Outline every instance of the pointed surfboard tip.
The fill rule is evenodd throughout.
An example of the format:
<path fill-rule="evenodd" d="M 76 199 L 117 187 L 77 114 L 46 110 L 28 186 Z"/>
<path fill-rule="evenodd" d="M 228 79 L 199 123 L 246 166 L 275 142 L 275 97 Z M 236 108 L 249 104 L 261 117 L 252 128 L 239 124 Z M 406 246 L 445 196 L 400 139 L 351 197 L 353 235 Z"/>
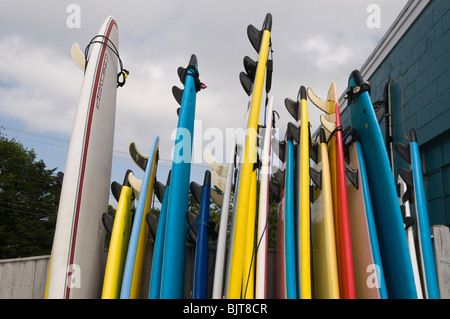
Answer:
<path fill-rule="evenodd" d="M 194 54 L 192 54 L 190 58 L 189 65 L 189 66 L 193 66 L 193 67 L 197 68 L 198 64 L 198 60 L 196 55 Z"/>
<path fill-rule="evenodd" d="M 361 74 L 359 70 L 355 69 L 357 70 L 352 71 L 349 77 L 348 83 L 349 81 L 349 85 L 348 89 L 350 89 L 355 86 L 358 86 L 364 83 L 364 81 Z"/>
<path fill-rule="evenodd" d="M 415 142 L 417 143 L 418 141 L 415 129 L 414 128 L 410 128 L 409 133 L 409 142 L 412 143 L 410 142 Z"/>
<path fill-rule="evenodd" d="M 307 98 L 307 92 L 305 87 L 303 86 L 301 86 L 299 90 L 299 96 L 300 100 L 304 99 L 305 101 Z"/>
<path fill-rule="evenodd" d="M 264 21 L 263 28 L 261 29 L 266 30 L 268 30 L 270 32 L 272 28 L 272 17 L 271 13 L 267 13 Z"/>
<path fill-rule="evenodd" d="M 208 170 L 206 170 L 204 176 L 204 184 L 202 185 L 206 186 L 204 185 L 208 186 L 211 186 L 211 172 Z"/>

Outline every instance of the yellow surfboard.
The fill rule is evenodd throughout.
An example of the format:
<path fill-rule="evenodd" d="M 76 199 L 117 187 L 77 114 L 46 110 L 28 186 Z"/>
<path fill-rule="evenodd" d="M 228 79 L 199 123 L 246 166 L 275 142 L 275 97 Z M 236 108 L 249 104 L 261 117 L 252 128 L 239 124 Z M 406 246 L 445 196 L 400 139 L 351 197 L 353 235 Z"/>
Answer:
<path fill-rule="evenodd" d="M 243 273 L 244 247 L 248 218 L 248 213 L 250 200 L 253 166 L 256 161 L 257 146 L 256 145 L 257 132 L 262 93 L 269 50 L 272 21 L 272 17 L 269 12 L 265 18 L 263 29 L 260 33 L 255 34 L 254 27 L 247 29 L 253 31 L 251 40 L 253 45 L 252 39 L 259 38 L 259 56 L 253 87 L 253 92 L 250 110 L 247 134 L 246 136 L 244 158 L 239 188 L 238 199 L 232 256 L 230 268 L 228 298 L 234 299 L 241 298 Z"/>
<path fill-rule="evenodd" d="M 132 173 L 128 171 L 123 184 L 118 204 L 114 221 L 114 225 L 111 237 L 105 272 L 102 294 L 102 299 L 118 299 L 120 295 L 120 291 L 125 263 L 127 250 L 131 231 L 133 191 L 128 182 L 128 176 Z"/>
<path fill-rule="evenodd" d="M 340 295 L 335 232 L 331 183 L 330 168 L 326 139 L 324 129 L 322 128 L 318 137 L 317 162 L 314 166 L 314 170 L 317 174 L 312 174 L 313 180 L 316 185 L 313 190 L 313 201 L 311 211 L 311 228 L 312 242 L 314 299 L 339 299 Z"/>
<path fill-rule="evenodd" d="M 252 174 L 251 193 L 250 191 L 249 204 L 248 217 L 246 235 L 245 249 L 244 256 L 244 268 L 242 282 L 242 290 L 241 294 L 243 299 L 254 299 L 255 291 L 255 274 L 256 252 L 255 242 L 254 238 L 255 234 L 255 222 L 257 206 L 257 171 L 258 170 L 254 169 Z"/>
<path fill-rule="evenodd" d="M 310 187 L 309 189 L 310 181 L 309 171 L 310 167 L 309 148 L 310 143 L 309 136 L 309 125 L 307 104 L 306 95 L 306 91 L 303 86 L 300 93 L 301 101 L 301 133 L 300 137 L 301 159 L 301 183 L 299 196 L 301 197 L 300 204 L 301 204 L 300 217 L 300 236 L 301 254 L 300 258 L 301 274 L 300 272 L 301 283 L 300 290 L 302 299 L 311 299 L 311 265 L 310 238 Z"/>

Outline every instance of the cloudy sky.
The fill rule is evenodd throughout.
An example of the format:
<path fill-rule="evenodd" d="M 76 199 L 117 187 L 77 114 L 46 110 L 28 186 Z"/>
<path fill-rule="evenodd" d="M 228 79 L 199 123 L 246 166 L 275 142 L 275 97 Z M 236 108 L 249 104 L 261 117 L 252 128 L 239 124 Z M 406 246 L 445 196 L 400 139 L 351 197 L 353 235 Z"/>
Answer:
<path fill-rule="evenodd" d="M 284 136 L 286 124 L 292 120 L 284 105 L 284 98 L 289 97 L 295 99 L 300 86 L 312 87 L 319 96 L 325 96 L 332 81 L 336 82 L 339 91 L 344 92 L 350 71 L 360 68 L 405 5 L 408 0 L 242 0 L 238 0 L 67 1 L 0 0 L 0 124 L 4 129 L 0 132 L 19 141 L 26 147 L 35 150 L 39 159 L 43 159 L 48 168 L 64 171 L 65 163 L 74 115 L 83 78 L 83 74 L 71 59 L 70 48 L 76 41 L 83 50 L 97 32 L 107 16 L 114 16 L 119 27 L 119 50 L 124 67 L 131 72 L 126 85 L 118 89 L 112 179 L 121 182 L 127 168 L 131 168 L 139 178 L 142 174 L 128 155 L 128 145 L 135 141 L 143 155 L 149 153 L 155 136 L 159 136 L 161 157 L 157 178 L 164 181 L 171 166 L 170 160 L 174 141 L 170 138 L 178 122 L 176 113 L 177 105 L 171 93 L 173 84 L 182 87 L 176 72 L 179 66 L 186 67 L 191 54 L 197 54 L 200 78 L 208 87 L 197 94 L 195 139 L 201 143 L 197 147 L 203 152 L 211 141 L 211 132 L 220 132 L 243 127 L 248 98 L 242 88 L 238 77 L 243 68 L 243 58 L 247 55 L 256 60 L 257 56 L 247 37 L 246 30 L 250 23 L 260 29 L 267 12 L 273 15 L 272 37 L 274 68 L 271 93 L 274 97 L 274 108 L 279 114 L 280 136 Z M 201 183 L 207 163 L 197 160 L 192 167 L 191 179 Z M 314 131 L 318 125 L 320 112 L 309 103 L 309 117 Z M 79 9 L 79 25 L 70 24 L 74 14 L 72 3 Z M 227 154 L 218 155 L 220 160 L 227 160 Z M 374 16 L 378 24 L 372 25 Z"/>

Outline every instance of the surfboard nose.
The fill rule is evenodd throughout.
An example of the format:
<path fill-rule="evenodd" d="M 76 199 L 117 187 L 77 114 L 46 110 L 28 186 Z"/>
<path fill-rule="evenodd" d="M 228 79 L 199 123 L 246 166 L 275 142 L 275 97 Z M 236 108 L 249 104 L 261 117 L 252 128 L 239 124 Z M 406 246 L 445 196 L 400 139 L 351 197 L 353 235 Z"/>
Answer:
<path fill-rule="evenodd" d="M 364 81 L 359 70 L 355 70 L 350 74 L 348 84 L 349 82 L 349 90 L 351 87 L 358 86 L 364 83 Z"/>

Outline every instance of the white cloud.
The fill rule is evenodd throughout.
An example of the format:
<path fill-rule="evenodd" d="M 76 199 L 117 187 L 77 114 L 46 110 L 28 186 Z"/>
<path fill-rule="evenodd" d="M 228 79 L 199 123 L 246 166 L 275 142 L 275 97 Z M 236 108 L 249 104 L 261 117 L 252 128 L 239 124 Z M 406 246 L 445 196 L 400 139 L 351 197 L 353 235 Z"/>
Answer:
<path fill-rule="evenodd" d="M 274 73 L 271 92 L 274 96 L 274 109 L 282 116 L 277 122 L 282 137 L 287 123 L 293 120 L 287 112 L 283 102 L 286 97 L 295 98 L 300 85 L 311 86 L 320 97 L 325 95 L 331 82 L 335 81 L 339 91 L 344 90 L 348 76 L 352 70 L 361 66 L 376 44 L 372 39 L 381 37 L 406 1 L 373 0 L 309 1 L 244 1 L 216 0 L 168 1 L 164 0 L 144 1 L 77 1 L 81 9 L 81 29 L 70 29 L 65 25 L 68 14 L 65 9 L 71 2 L 42 2 L 37 5 L 32 1 L 0 1 L 0 75 L 0 114 L 19 119 L 27 129 L 50 134 L 59 133 L 69 136 L 77 103 L 83 74 L 70 59 L 70 45 L 77 41 L 83 49 L 96 32 L 107 15 L 111 14 L 116 18 L 119 28 L 119 50 L 124 66 L 131 72 L 126 85 L 118 90 L 114 149 L 125 152 L 133 140 L 144 154 L 150 150 L 154 137 L 159 135 L 162 158 L 168 158 L 173 144 L 170 137 L 177 124 L 177 104 L 172 96 L 171 89 L 173 85 L 182 86 L 177 75 L 177 67 L 186 66 L 191 53 L 198 55 L 200 79 L 208 85 L 207 89 L 198 93 L 196 119 L 203 121 L 203 127 L 235 128 L 243 126 L 248 99 L 239 82 L 238 75 L 243 69 L 242 59 L 247 55 L 255 59 L 256 55 L 247 38 L 246 29 L 249 23 L 260 29 L 266 12 L 271 12 L 273 16 Z M 382 28 L 373 30 L 366 27 L 366 6 L 373 2 L 379 3 L 382 11 Z M 318 124 L 318 112 L 312 105 L 309 109 L 310 120 L 315 128 Z"/>
<path fill-rule="evenodd" d="M 2 77 L 0 88 L 0 113 L 18 118 L 29 128 L 34 130 L 70 134 L 74 112 L 76 107 L 78 93 L 82 78 L 82 73 L 70 59 L 56 54 L 48 47 L 43 47 L 28 43 L 19 36 L 11 36 L 0 39 L 0 73 Z"/>

